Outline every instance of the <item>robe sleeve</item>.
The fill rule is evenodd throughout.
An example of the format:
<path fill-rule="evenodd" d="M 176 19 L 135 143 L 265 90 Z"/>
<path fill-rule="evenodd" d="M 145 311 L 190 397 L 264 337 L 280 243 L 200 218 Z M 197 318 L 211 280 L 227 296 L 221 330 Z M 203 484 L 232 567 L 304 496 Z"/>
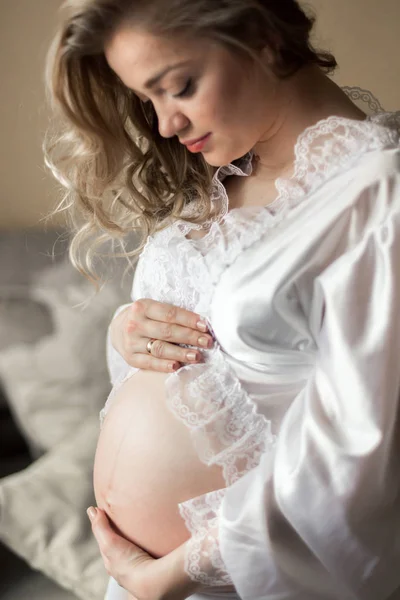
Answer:
<path fill-rule="evenodd" d="M 400 436 L 399 413 L 400 369 L 400 213 L 397 202 L 390 204 L 384 219 L 368 230 L 356 244 L 331 264 L 316 280 L 315 289 L 323 301 L 323 318 L 317 338 L 317 357 L 315 367 L 305 386 L 291 404 L 282 422 L 274 452 L 264 456 L 259 465 L 227 489 L 219 513 L 219 544 L 222 560 L 242 600 L 326 600 L 385 600 L 400 586 Z M 400 198 L 399 181 L 387 185 L 387 192 Z"/>
<path fill-rule="evenodd" d="M 114 347 L 111 342 L 111 334 L 110 336 L 111 325 L 110 324 L 107 334 L 106 346 L 107 364 L 111 383 L 113 386 L 124 379 L 131 368 L 128 364 Z M 129 303 L 119 307 L 114 314 L 112 321 L 126 308 L 131 305 Z"/>

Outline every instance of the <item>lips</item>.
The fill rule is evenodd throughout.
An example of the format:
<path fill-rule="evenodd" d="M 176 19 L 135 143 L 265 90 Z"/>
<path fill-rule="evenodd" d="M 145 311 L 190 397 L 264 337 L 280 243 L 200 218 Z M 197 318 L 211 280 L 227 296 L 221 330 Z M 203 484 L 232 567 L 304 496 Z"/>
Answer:
<path fill-rule="evenodd" d="M 209 133 L 204 136 L 200 138 L 184 141 L 180 142 L 187 147 L 190 152 L 200 152 L 204 147 L 211 135 L 211 133 Z"/>

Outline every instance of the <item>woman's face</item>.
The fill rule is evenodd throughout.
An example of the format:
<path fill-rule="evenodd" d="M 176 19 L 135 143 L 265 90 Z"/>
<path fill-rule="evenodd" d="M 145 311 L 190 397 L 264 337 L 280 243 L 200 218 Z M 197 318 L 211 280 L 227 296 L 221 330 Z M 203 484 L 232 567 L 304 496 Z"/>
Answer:
<path fill-rule="evenodd" d="M 152 103 L 157 114 L 160 134 L 167 138 L 175 136 L 192 152 L 201 152 L 208 163 L 213 166 L 228 164 L 253 148 L 273 125 L 278 110 L 275 78 L 266 74 L 260 67 L 242 59 L 222 46 L 205 39 L 190 39 L 160 37 L 125 26 L 117 31 L 107 45 L 105 52 L 108 63 L 125 85 L 133 90 L 143 101 Z"/>

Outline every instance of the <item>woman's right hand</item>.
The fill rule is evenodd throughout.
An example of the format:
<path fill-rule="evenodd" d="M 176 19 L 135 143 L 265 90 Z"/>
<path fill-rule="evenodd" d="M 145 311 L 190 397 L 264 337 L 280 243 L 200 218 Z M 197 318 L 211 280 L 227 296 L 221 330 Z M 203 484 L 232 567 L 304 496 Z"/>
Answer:
<path fill-rule="evenodd" d="M 183 364 L 195 364 L 201 362 L 202 354 L 200 349 L 211 348 L 213 344 L 212 336 L 208 332 L 207 324 L 203 321 L 199 315 L 181 308 L 149 299 L 141 299 L 134 302 L 118 314 L 113 320 L 110 327 L 111 343 L 128 364 L 136 368 L 161 372 L 171 372 L 176 370 Z M 147 351 L 147 346 L 150 340 L 154 340 L 151 346 L 151 354 Z M 195 348 L 185 348 L 176 344 L 187 344 Z"/>

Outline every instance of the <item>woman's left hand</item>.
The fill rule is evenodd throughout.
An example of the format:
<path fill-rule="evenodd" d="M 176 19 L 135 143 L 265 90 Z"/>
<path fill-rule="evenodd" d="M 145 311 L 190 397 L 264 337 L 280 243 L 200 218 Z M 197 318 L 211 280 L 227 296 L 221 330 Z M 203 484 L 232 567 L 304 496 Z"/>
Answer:
<path fill-rule="evenodd" d="M 117 582 L 122 587 L 130 593 L 136 600 L 183 600 L 199 590 L 201 586 L 191 580 L 184 570 L 184 544 L 168 555 L 160 559 L 155 559 L 147 553 L 115 532 L 106 515 L 102 510 L 90 507 L 87 512 L 91 521 L 93 533 L 99 546 L 106 570 Z"/>

